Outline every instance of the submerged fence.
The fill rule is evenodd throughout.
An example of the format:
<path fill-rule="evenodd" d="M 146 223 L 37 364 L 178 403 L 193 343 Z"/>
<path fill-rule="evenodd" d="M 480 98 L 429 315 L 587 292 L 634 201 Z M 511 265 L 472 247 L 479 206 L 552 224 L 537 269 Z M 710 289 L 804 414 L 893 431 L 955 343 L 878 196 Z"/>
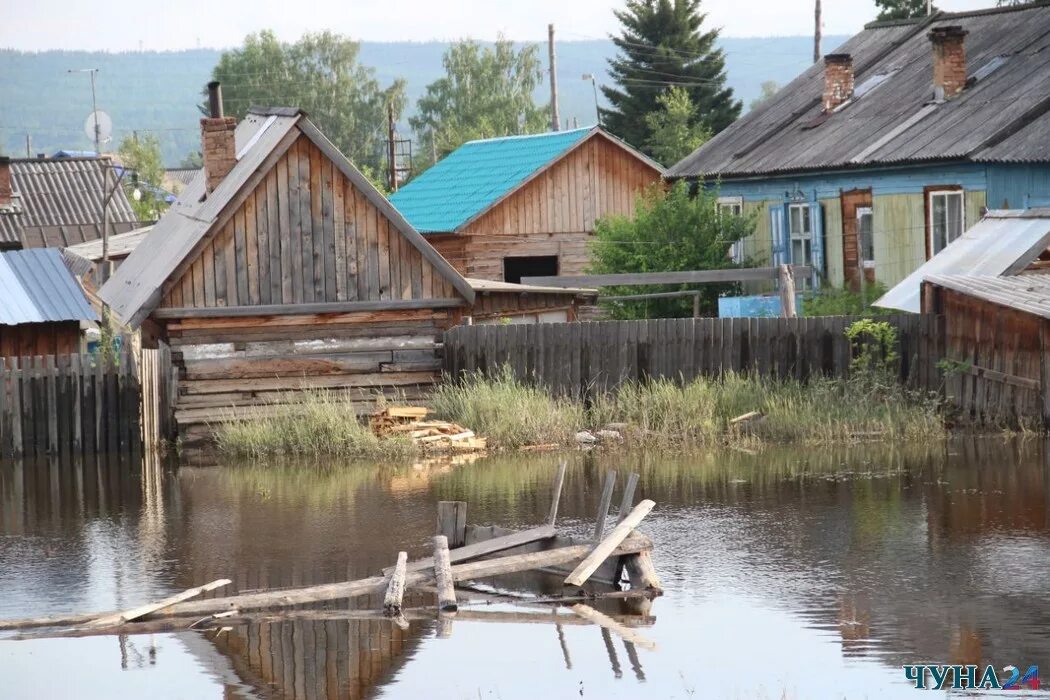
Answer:
<path fill-rule="evenodd" d="M 154 448 L 170 433 L 170 399 L 173 394 L 169 349 L 126 351 L 109 360 L 97 354 L 82 354 L 0 358 L 0 457 L 67 456 L 133 452 Z"/>
<path fill-rule="evenodd" d="M 854 322 L 866 316 L 797 318 L 713 318 L 616 321 L 558 324 L 457 326 L 444 334 L 444 370 L 453 378 L 472 371 L 492 375 L 506 364 L 518 378 L 540 384 L 558 393 L 584 397 L 613 387 L 624 381 L 657 378 L 680 380 L 729 372 L 753 372 L 763 376 L 792 377 L 803 380 L 815 375 L 848 376 L 852 349 L 844 331 Z M 936 363 L 942 356 L 942 317 L 904 314 L 878 317 L 896 328 L 899 342 L 900 380 L 914 386 L 936 388 L 941 381 Z"/>

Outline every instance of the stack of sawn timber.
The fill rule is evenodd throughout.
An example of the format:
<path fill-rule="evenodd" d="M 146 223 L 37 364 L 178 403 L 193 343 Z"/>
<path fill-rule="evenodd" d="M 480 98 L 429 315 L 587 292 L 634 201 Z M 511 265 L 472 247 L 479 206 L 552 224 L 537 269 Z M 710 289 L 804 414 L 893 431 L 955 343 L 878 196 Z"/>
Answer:
<path fill-rule="evenodd" d="M 321 390 L 337 391 L 351 400 L 360 416 L 372 413 L 380 397 L 390 401 L 419 401 L 426 397 L 440 376 L 441 333 L 448 320 L 435 318 L 442 310 L 402 310 L 395 314 L 388 312 L 274 317 L 260 326 L 240 325 L 220 328 L 196 323 L 197 319 L 185 319 L 169 327 L 174 362 L 179 369 L 179 385 L 175 416 L 184 442 L 208 437 L 211 423 L 269 415 L 300 400 L 304 391 Z M 252 319 L 222 319 L 231 324 Z"/>
<path fill-rule="evenodd" d="M 457 452 L 472 452 L 483 451 L 488 447 L 486 439 L 477 437 L 473 431 L 454 423 L 440 420 L 425 420 L 430 410 L 425 407 L 413 406 L 388 406 L 374 413 L 370 419 L 370 426 L 374 434 L 380 437 L 407 436 L 426 451 Z"/>

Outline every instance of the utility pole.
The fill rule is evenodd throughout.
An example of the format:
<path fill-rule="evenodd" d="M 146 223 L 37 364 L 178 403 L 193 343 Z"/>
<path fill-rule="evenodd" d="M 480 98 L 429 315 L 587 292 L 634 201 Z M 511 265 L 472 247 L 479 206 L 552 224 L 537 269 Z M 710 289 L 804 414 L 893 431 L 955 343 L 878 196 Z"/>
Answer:
<path fill-rule="evenodd" d="M 556 132 L 560 130 L 560 124 L 557 85 L 556 64 L 556 58 L 554 38 L 555 31 L 553 22 L 548 25 L 549 39 L 549 65 L 551 96 L 551 130 Z"/>
<path fill-rule="evenodd" d="M 814 42 L 813 62 L 818 63 L 821 58 L 821 44 L 822 38 L 821 17 L 822 11 L 821 4 L 821 0 L 815 0 L 815 19 Z"/>
<path fill-rule="evenodd" d="M 390 190 L 395 193 L 398 188 L 397 175 L 395 133 L 395 123 L 393 109 L 393 104 L 388 104 L 388 137 L 389 141 L 388 148 L 388 159 Z"/>
<path fill-rule="evenodd" d="M 25 136 L 25 140 L 26 156 L 27 159 L 32 157 L 31 150 L 32 148 L 31 135 L 27 132 Z"/>
<path fill-rule="evenodd" d="M 101 156 L 100 143 L 100 127 L 97 115 L 96 85 L 95 77 L 99 70 L 98 68 L 88 68 L 75 70 L 71 69 L 66 72 L 71 73 L 88 73 L 90 77 L 91 90 L 92 96 L 92 112 L 95 152 L 97 156 Z"/>

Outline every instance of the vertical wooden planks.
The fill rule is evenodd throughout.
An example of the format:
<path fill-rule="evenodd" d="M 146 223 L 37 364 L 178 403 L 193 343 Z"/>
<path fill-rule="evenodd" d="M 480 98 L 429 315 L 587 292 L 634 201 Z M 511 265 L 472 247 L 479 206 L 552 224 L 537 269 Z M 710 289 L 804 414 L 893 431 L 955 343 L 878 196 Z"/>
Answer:
<path fill-rule="evenodd" d="M 323 286 L 323 300 L 330 302 L 338 301 L 336 264 L 337 260 L 335 221 L 335 188 L 333 172 L 333 163 L 319 151 L 316 151 L 321 160 L 320 222 L 323 234 L 323 243 L 322 258 L 324 279 Z"/>

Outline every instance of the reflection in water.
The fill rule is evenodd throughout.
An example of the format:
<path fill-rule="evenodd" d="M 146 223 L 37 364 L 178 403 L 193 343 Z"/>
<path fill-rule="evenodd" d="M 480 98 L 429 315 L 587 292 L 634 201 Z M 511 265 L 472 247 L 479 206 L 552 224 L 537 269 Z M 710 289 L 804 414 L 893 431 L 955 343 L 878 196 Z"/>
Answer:
<path fill-rule="evenodd" d="M 936 445 L 878 446 L 811 452 L 790 449 L 690 454 L 571 455 L 561 508 L 565 527 L 583 535 L 591 529 L 603 475 L 609 469 L 641 473 L 637 496 L 658 504 L 643 528 L 655 538 L 655 561 L 669 593 L 654 606 L 657 622 L 643 633 L 659 642 L 659 653 L 640 651 L 605 630 L 573 624 L 511 625 L 458 620 L 450 639 L 436 639 L 433 622 L 413 622 L 407 631 L 380 620 L 283 620 L 236 626 L 215 632 L 133 638 L 0 643 L 0 665 L 12 679 L 4 695 L 34 688 L 32 657 L 53 660 L 67 648 L 103 660 L 80 695 L 110 698 L 127 677 L 185 671 L 151 696 L 319 698 L 408 697 L 567 697 L 585 693 L 613 697 L 729 696 L 750 697 L 844 697 L 907 694 L 899 665 L 914 662 L 1031 664 L 1047 656 L 1050 490 L 1043 444 L 968 440 Z M 466 500 L 469 523 L 526 527 L 541 522 L 548 508 L 558 455 L 506 455 L 453 466 L 441 462 L 409 467 L 281 463 L 259 466 L 114 468 L 97 464 L 0 464 L 0 618 L 125 607 L 214 579 L 230 577 L 234 585 L 216 594 L 362 578 L 391 564 L 398 549 L 426 554 L 437 500 Z M 355 607 L 377 609 L 377 596 L 353 601 Z M 538 590 L 556 593 L 561 583 L 551 577 Z M 522 580 L 505 578 L 491 583 L 514 587 Z M 430 602 L 420 593 L 410 604 Z"/>

